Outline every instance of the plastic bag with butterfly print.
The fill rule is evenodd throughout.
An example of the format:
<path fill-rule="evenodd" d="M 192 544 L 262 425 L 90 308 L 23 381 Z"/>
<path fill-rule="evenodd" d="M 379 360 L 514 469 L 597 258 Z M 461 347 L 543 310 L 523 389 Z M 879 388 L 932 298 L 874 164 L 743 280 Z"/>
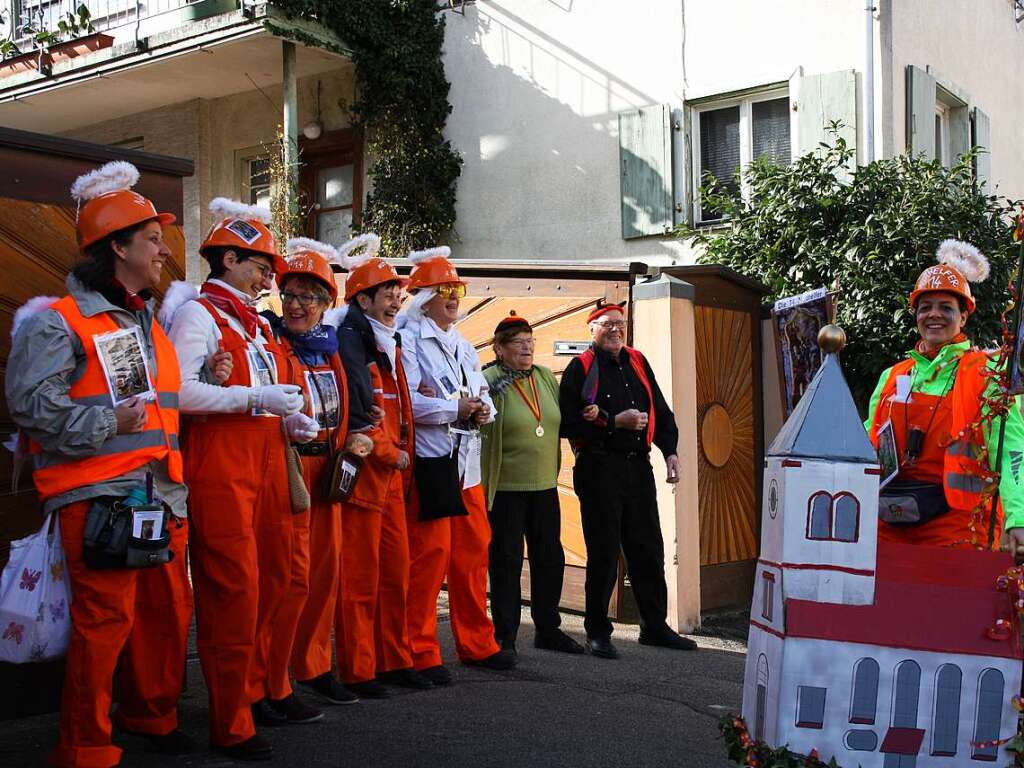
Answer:
<path fill-rule="evenodd" d="M 63 656 L 67 649 L 71 628 L 70 609 L 71 597 L 60 530 L 55 514 L 50 514 L 37 533 L 11 543 L 9 560 L 0 577 L 0 661 L 15 663 L 38 662 Z"/>

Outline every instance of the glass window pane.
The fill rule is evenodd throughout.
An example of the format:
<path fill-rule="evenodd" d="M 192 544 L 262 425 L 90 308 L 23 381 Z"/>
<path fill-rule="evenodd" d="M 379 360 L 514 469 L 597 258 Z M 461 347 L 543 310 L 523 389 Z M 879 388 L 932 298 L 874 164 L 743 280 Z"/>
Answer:
<path fill-rule="evenodd" d="M 850 542 L 857 541 L 858 528 L 859 506 L 855 498 L 851 496 L 845 495 L 838 498 L 835 503 L 834 538 L 839 541 Z"/>
<path fill-rule="evenodd" d="M 871 724 L 875 723 L 878 682 L 879 678 L 879 664 L 872 658 L 862 658 L 856 665 L 854 675 L 854 687 L 851 705 L 850 722 L 862 724 Z"/>
<path fill-rule="evenodd" d="M 268 157 L 255 158 L 248 161 L 248 177 L 249 203 L 269 207 L 271 191 L 270 162 Z"/>
<path fill-rule="evenodd" d="M 920 680 L 920 668 L 916 662 L 910 661 L 904 661 L 897 667 L 895 699 L 891 726 L 917 728 L 918 707 Z"/>
<path fill-rule="evenodd" d="M 316 202 L 325 208 L 351 205 L 353 200 L 353 165 L 348 165 L 318 169 L 317 174 L 317 198 Z"/>
<path fill-rule="evenodd" d="M 783 98 L 752 103 L 752 150 L 754 158 L 764 157 L 781 166 L 787 166 L 791 160 L 790 127 L 789 98 Z"/>
<path fill-rule="evenodd" d="M 1002 673 L 995 669 L 987 669 L 982 673 L 979 688 L 977 716 L 973 741 L 977 743 L 999 740 L 1003 701 L 1004 680 Z M 998 754 L 998 746 L 975 746 L 971 757 L 994 760 Z"/>
<path fill-rule="evenodd" d="M 739 106 L 701 112 L 699 118 L 700 148 L 700 175 L 702 185 L 706 174 L 710 174 L 723 184 L 735 190 L 734 176 L 740 165 L 740 136 L 739 131 L 740 111 Z M 701 206 L 700 220 L 705 221 L 722 218 L 717 211 Z"/>
<path fill-rule="evenodd" d="M 825 706 L 826 688 L 807 686 L 798 686 L 798 710 L 797 727 L 806 727 L 821 728 L 823 724 Z"/>
<path fill-rule="evenodd" d="M 831 539 L 831 515 L 832 497 L 827 493 L 818 493 L 811 498 L 810 520 L 808 528 L 808 537 L 814 539 Z"/>
<path fill-rule="evenodd" d="M 866 730 L 849 730 L 845 736 L 845 743 L 848 749 L 855 751 L 874 751 L 878 745 L 878 737 L 874 731 Z"/>
<path fill-rule="evenodd" d="M 337 247 L 345 244 L 351 237 L 352 212 L 350 208 L 345 210 L 331 211 L 318 214 L 316 218 L 316 239 Z"/>
<path fill-rule="evenodd" d="M 932 750 L 933 755 L 949 756 L 956 755 L 957 748 L 962 671 L 955 665 L 946 663 L 938 671 L 936 684 Z"/>

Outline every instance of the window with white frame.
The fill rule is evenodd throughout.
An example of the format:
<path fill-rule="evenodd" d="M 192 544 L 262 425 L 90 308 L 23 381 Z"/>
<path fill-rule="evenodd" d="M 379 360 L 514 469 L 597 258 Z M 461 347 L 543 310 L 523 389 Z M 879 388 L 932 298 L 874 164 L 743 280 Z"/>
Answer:
<path fill-rule="evenodd" d="M 245 203 L 269 207 L 270 203 L 271 191 L 270 159 L 266 149 L 262 146 L 235 151 L 238 195 L 238 199 Z"/>
<path fill-rule="evenodd" d="M 733 99 L 707 102 L 694 107 L 693 118 L 693 150 L 692 167 L 694 171 L 693 188 L 698 191 L 708 175 L 713 175 L 720 183 L 735 189 L 735 173 L 756 158 L 765 157 L 779 165 L 788 165 L 792 158 L 789 97 L 786 89 L 777 89 Z M 701 205 L 699 193 L 694 195 L 694 223 L 709 223 L 721 220 L 721 212 Z"/>
<path fill-rule="evenodd" d="M 952 163 L 951 132 L 950 121 L 950 108 L 941 102 L 937 102 L 935 108 L 934 128 L 935 136 L 935 158 L 945 167 L 949 168 Z"/>

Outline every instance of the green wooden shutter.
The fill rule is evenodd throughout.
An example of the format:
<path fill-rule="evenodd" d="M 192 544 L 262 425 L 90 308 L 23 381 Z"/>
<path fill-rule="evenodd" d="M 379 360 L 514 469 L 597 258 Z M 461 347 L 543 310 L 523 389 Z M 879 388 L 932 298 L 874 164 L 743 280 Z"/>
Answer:
<path fill-rule="evenodd" d="M 970 111 L 966 105 L 959 107 L 952 107 L 949 111 L 951 159 L 954 164 L 969 150 L 971 145 L 970 126 Z"/>
<path fill-rule="evenodd" d="M 992 166 L 991 161 L 991 122 L 989 116 L 976 106 L 973 111 L 973 145 L 981 149 L 975 158 L 975 176 L 979 190 L 986 194 L 990 193 L 990 183 Z"/>
<path fill-rule="evenodd" d="M 622 237 L 628 239 L 652 235 L 661 235 L 673 230 L 671 111 L 669 105 L 654 105 L 622 113 L 618 116 Z"/>
<path fill-rule="evenodd" d="M 924 154 L 927 159 L 936 159 L 935 136 L 936 96 L 936 80 L 926 71 L 910 64 L 906 70 L 907 116 L 906 124 L 907 150 L 913 155 Z"/>
<path fill-rule="evenodd" d="M 802 155 L 819 150 L 821 143 L 832 143 L 834 139 L 828 130 L 833 121 L 842 123 L 839 134 L 851 148 L 857 149 L 857 101 L 856 74 L 852 69 L 805 76 L 799 79 L 797 103 L 797 153 Z"/>

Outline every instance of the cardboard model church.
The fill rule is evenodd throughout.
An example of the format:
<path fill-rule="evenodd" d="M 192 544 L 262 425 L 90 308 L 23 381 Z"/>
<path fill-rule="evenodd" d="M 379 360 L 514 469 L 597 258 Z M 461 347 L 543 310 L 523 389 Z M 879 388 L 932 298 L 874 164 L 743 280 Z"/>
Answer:
<path fill-rule="evenodd" d="M 1008 758 L 997 741 L 1014 735 L 1018 716 L 1010 700 L 1020 691 L 1022 658 L 1014 601 L 1002 576 L 1014 563 L 1005 553 L 892 544 L 877 541 L 878 458 L 866 435 L 835 353 L 827 355 L 806 393 L 770 447 L 765 461 L 761 545 L 754 586 L 742 713 L 753 738 L 806 755 L 815 750 L 824 762 L 834 758 L 844 768 L 959 767 Z"/>

